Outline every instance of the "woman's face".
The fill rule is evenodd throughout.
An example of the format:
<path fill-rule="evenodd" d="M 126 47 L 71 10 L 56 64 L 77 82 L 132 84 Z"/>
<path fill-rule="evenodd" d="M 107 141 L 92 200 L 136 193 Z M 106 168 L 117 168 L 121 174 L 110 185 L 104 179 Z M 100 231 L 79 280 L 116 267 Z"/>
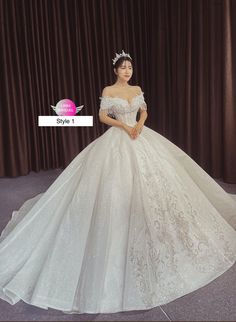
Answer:
<path fill-rule="evenodd" d="M 128 82 L 132 76 L 133 72 L 132 63 L 130 61 L 126 60 L 118 67 L 117 72 L 114 68 L 114 70 L 118 78 L 120 78 L 120 80 Z"/>

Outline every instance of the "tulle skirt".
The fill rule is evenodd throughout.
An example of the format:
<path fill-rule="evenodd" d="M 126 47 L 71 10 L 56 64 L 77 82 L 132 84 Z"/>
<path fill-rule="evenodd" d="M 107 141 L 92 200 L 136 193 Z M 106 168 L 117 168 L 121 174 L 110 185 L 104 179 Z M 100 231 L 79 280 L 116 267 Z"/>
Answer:
<path fill-rule="evenodd" d="M 132 140 L 126 132 L 116 127 L 111 127 L 79 153 L 46 191 L 26 201 L 18 211 L 14 211 L 11 219 L 2 232 L 0 239 L 0 298 L 12 304 L 22 300 L 30 304 L 46 309 L 50 307 L 68 313 L 109 313 L 122 311 L 147 309 L 170 302 L 207 284 L 222 274 L 234 264 L 236 259 L 236 196 L 226 192 L 192 159 L 182 150 L 163 136 L 144 125 L 142 132 L 137 139 Z"/>

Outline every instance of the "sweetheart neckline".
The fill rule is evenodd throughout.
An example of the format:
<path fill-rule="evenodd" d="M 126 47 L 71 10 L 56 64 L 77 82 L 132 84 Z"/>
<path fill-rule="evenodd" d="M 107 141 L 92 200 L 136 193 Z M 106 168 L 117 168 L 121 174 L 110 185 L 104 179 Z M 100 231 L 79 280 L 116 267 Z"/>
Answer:
<path fill-rule="evenodd" d="M 105 98 L 115 99 L 119 99 L 124 101 L 128 103 L 129 107 L 131 105 L 134 99 L 144 94 L 143 93 L 142 91 L 140 94 L 134 96 L 131 100 L 131 102 L 130 102 L 126 99 L 120 97 L 114 96 L 115 97 L 107 96 L 100 97 L 100 99 Z"/>

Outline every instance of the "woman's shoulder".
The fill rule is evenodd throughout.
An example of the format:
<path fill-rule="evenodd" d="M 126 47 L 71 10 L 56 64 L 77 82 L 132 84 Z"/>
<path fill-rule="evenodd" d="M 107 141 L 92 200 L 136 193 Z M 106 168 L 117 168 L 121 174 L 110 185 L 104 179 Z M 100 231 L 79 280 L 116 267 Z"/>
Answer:
<path fill-rule="evenodd" d="M 109 96 L 110 94 L 110 86 L 107 86 L 103 88 L 102 93 L 103 98 L 105 96 Z"/>
<path fill-rule="evenodd" d="M 110 85 L 109 85 L 103 88 L 106 89 L 104 88 L 111 89 L 115 89 L 118 87 L 114 84 Z M 136 85 L 129 85 L 129 87 L 133 89 L 138 88 L 140 88 L 140 86 Z"/>
<path fill-rule="evenodd" d="M 102 96 L 114 96 L 116 94 L 117 88 L 115 85 L 109 85 L 105 87 L 104 87 L 102 91 Z M 142 90 L 140 86 L 136 85 L 130 85 L 130 89 L 138 94 L 141 94 L 142 92 Z"/>
<path fill-rule="evenodd" d="M 109 85 L 111 86 L 107 86 L 103 88 L 102 93 L 102 97 L 108 97 L 106 96 L 110 97 L 114 96 L 115 92 L 114 87 L 113 89 L 113 85 Z"/>
<path fill-rule="evenodd" d="M 138 93 L 139 94 L 143 93 L 142 92 L 142 90 L 140 86 L 136 85 L 134 86 Z"/>

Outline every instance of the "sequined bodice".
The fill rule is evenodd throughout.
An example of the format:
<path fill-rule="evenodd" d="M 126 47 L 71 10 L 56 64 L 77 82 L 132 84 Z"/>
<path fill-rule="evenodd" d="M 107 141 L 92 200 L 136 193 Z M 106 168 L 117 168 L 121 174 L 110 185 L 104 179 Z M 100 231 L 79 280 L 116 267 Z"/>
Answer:
<path fill-rule="evenodd" d="M 120 120 L 125 123 L 132 126 L 136 123 L 136 118 L 138 110 L 141 109 L 146 110 L 147 106 L 144 99 L 143 92 L 142 93 L 133 97 L 130 103 L 125 99 L 118 97 L 112 97 L 108 96 L 100 97 L 101 101 L 99 112 L 99 113 L 104 112 L 107 114 L 111 114 L 115 116 L 117 118 L 116 119 Z"/>

